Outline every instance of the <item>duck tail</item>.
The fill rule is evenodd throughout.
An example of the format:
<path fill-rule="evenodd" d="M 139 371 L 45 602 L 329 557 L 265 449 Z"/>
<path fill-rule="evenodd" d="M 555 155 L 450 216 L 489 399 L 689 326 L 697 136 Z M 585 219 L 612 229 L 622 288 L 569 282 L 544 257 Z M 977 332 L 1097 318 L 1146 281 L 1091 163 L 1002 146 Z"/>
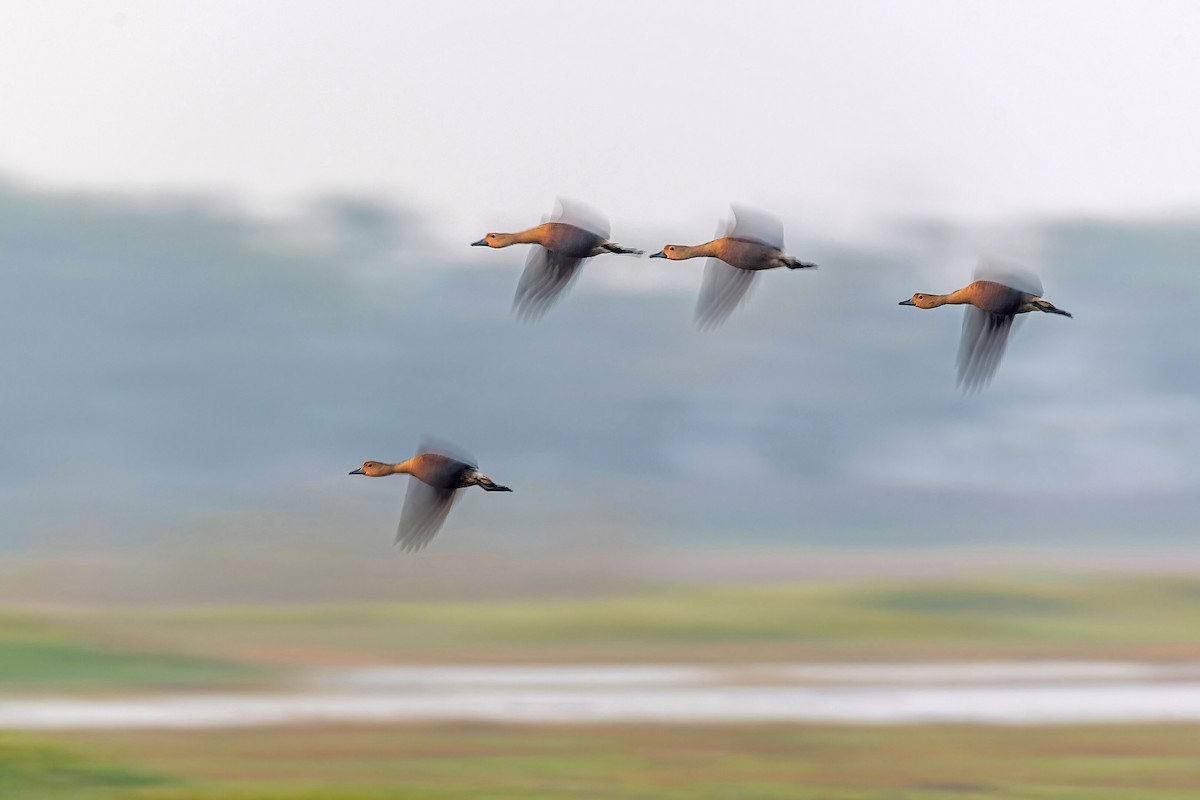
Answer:
<path fill-rule="evenodd" d="M 799 269 L 818 268 L 818 265 L 812 263 L 804 262 L 789 256 L 784 255 L 781 258 L 785 266 L 789 269 Z"/>
<path fill-rule="evenodd" d="M 645 252 L 639 249 L 623 247 L 616 243 L 612 242 L 607 242 L 601 246 L 604 251 L 615 254 L 626 254 L 641 255 Z"/>
<path fill-rule="evenodd" d="M 1067 311 L 1056 307 L 1051 303 L 1040 298 L 1038 298 L 1032 301 L 1032 305 L 1039 310 L 1045 313 L 1057 314 L 1065 316 L 1073 319 L 1073 315 Z"/>
<path fill-rule="evenodd" d="M 486 491 L 491 492 L 495 491 L 504 492 L 509 492 L 513 491 L 509 487 L 497 484 L 487 476 L 481 473 L 476 472 L 475 477 L 476 484 Z"/>

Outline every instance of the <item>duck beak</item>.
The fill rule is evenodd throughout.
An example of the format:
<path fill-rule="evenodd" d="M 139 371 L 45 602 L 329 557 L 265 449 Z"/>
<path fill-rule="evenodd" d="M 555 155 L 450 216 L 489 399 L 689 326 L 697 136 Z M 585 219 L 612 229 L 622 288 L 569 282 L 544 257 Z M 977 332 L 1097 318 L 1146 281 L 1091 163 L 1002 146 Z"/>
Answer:
<path fill-rule="evenodd" d="M 661 250 L 660 251 L 649 256 L 649 258 L 666 258 L 665 251 Z"/>
<path fill-rule="evenodd" d="M 898 305 L 905 306 L 915 306 L 915 304 L 911 298 L 900 302 Z"/>
<path fill-rule="evenodd" d="M 365 475 L 365 474 L 362 468 L 359 468 L 347 474 L 351 475 Z"/>
<path fill-rule="evenodd" d="M 489 246 L 485 236 L 477 241 L 471 243 L 471 246 Z"/>

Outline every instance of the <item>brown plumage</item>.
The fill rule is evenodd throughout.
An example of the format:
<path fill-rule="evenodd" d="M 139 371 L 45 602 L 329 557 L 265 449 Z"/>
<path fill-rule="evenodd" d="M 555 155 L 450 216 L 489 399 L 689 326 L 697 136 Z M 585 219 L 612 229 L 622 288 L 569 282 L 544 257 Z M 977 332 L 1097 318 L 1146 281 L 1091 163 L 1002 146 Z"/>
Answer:
<path fill-rule="evenodd" d="M 1003 272 L 982 265 L 976 272 L 977 281 L 946 295 L 919 293 L 899 304 L 925 309 L 936 308 L 943 305 L 966 305 L 957 361 L 958 384 L 968 391 L 979 390 L 991 380 L 1005 351 L 1008 337 L 1017 315 L 1034 311 L 1072 317 L 1070 313 L 1041 298 L 1042 287 L 1037 277 L 1028 273 L 1009 271 Z"/>
<path fill-rule="evenodd" d="M 791 269 L 813 268 L 817 265 L 799 261 L 783 253 L 783 229 L 779 220 L 764 213 L 740 207 L 733 207 L 734 219 L 718 229 L 718 238 L 696 246 L 668 245 L 650 257 L 683 260 L 698 257 L 707 257 L 703 281 L 695 312 L 696 323 L 702 328 L 712 328 L 724 321 L 744 300 L 758 271 L 783 267 Z"/>
<path fill-rule="evenodd" d="M 549 307 L 573 282 L 583 261 L 591 257 L 608 253 L 641 255 L 642 250 L 622 247 L 608 240 L 609 224 L 602 214 L 584 205 L 560 199 L 554 217 L 535 227 L 514 233 L 489 233 L 472 245 L 502 248 L 517 244 L 534 244 L 529 254 L 513 302 L 513 310 L 520 318 L 531 319 L 542 315 Z"/>
<path fill-rule="evenodd" d="M 435 451 L 434 448 L 449 449 L 444 445 L 435 446 L 426 442 L 421 445 L 422 452 L 404 461 L 396 463 L 370 461 L 348 474 L 372 477 L 406 474 L 417 480 L 410 480 L 395 541 L 405 551 L 414 551 L 424 548 L 440 529 L 457 497 L 458 490 L 478 486 L 487 491 L 511 492 L 510 488 L 499 485 L 478 470 L 471 458 L 463 454 L 451 455 Z"/>

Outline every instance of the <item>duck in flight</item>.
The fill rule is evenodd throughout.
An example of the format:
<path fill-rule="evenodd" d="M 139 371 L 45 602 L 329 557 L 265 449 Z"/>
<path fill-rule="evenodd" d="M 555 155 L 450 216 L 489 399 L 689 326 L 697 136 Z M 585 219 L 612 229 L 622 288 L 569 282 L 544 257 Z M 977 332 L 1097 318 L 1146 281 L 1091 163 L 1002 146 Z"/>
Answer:
<path fill-rule="evenodd" d="M 1040 280 L 1030 273 L 999 269 L 983 264 L 976 270 L 974 282 L 949 294 L 918 293 L 898 304 L 930 310 L 944 305 L 966 305 L 957 361 L 957 384 L 969 392 L 980 389 L 988 383 L 994 375 L 1006 347 L 1007 341 L 1017 315 L 1035 311 L 1069 317 L 1073 315 L 1041 298 L 1042 288 Z"/>
<path fill-rule="evenodd" d="M 702 285 L 695 312 L 695 320 L 702 329 L 711 329 L 722 323 L 744 300 L 750 287 L 759 271 L 783 267 L 790 269 L 816 268 L 815 264 L 800 261 L 784 253 L 782 222 L 768 214 L 743 207 L 733 206 L 733 219 L 718 228 L 716 239 L 695 246 L 669 245 L 649 257 L 682 260 L 698 257 L 707 257 Z"/>
<path fill-rule="evenodd" d="M 512 492 L 509 487 L 500 485 L 479 471 L 471 457 L 461 453 L 451 455 L 446 452 L 450 447 L 425 441 L 421 444 L 418 455 L 398 463 L 367 461 L 359 468 L 348 474 L 381 477 L 392 475 L 408 475 L 415 479 L 409 481 L 395 542 L 406 552 L 419 550 L 426 546 L 441 528 L 460 490 L 474 486 L 478 486 L 488 492 Z"/>
<path fill-rule="evenodd" d="M 587 258 L 604 254 L 626 254 L 641 255 L 644 251 L 623 247 L 608 240 L 610 227 L 607 219 L 597 211 L 583 204 L 559 198 L 555 213 L 536 227 L 513 233 L 489 233 L 471 245 L 502 248 L 517 244 L 532 244 L 513 302 L 513 310 L 520 319 L 539 318 L 567 289 L 577 276 L 579 268 Z"/>

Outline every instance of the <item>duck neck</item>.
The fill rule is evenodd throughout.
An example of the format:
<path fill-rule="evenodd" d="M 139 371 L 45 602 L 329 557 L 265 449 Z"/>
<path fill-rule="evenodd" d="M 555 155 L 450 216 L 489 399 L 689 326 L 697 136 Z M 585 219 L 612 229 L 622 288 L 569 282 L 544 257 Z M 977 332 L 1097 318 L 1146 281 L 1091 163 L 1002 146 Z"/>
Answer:
<path fill-rule="evenodd" d="M 676 246 L 675 255 L 675 259 L 680 260 L 689 259 L 699 257 L 717 257 L 717 240 L 713 240 L 699 245 L 691 246 Z"/>
<path fill-rule="evenodd" d="M 541 244 L 544 238 L 546 228 L 545 224 L 526 230 L 508 234 L 506 244 Z"/>
<path fill-rule="evenodd" d="M 412 474 L 415 458 L 411 458 L 402 462 L 396 463 L 391 465 L 391 474 Z"/>
<path fill-rule="evenodd" d="M 931 294 L 926 296 L 926 308 L 934 308 L 945 305 L 970 304 L 970 299 L 965 288 L 948 294 L 936 295 Z"/>
<path fill-rule="evenodd" d="M 939 300 L 938 305 L 955 304 L 969 304 L 971 300 L 969 289 L 971 287 L 965 287 L 948 294 L 935 296 L 935 299 Z"/>

